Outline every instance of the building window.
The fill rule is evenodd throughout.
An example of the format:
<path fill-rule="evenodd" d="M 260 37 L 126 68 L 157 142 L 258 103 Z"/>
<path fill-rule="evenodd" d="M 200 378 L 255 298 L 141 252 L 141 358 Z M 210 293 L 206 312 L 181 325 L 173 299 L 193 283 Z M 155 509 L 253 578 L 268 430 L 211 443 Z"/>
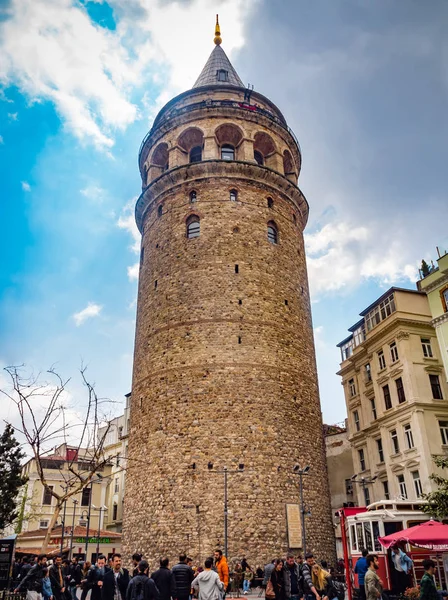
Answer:
<path fill-rule="evenodd" d="M 377 413 L 376 409 L 375 400 L 374 398 L 370 399 L 370 400 L 372 415 L 373 420 L 376 420 L 377 418 Z"/>
<path fill-rule="evenodd" d="M 389 296 L 378 305 L 374 307 L 371 311 L 369 311 L 365 317 L 366 326 L 368 332 L 372 329 L 382 321 L 392 314 L 397 309 L 395 308 L 394 295 L 392 294 Z"/>
<path fill-rule="evenodd" d="M 39 525 L 39 529 L 47 529 L 49 525 L 49 521 L 47 520 L 40 520 Z"/>
<path fill-rule="evenodd" d="M 365 459 L 364 449 L 359 449 L 358 452 L 360 467 L 361 472 L 365 471 L 366 470 L 366 466 Z"/>
<path fill-rule="evenodd" d="M 195 215 L 191 215 L 187 220 L 187 239 L 196 238 L 200 236 L 200 221 L 199 217 Z"/>
<path fill-rule="evenodd" d="M 379 368 L 380 371 L 386 368 L 386 363 L 384 355 L 384 353 L 382 350 L 377 353 L 378 358 Z"/>
<path fill-rule="evenodd" d="M 228 144 L 224 144 L 226 145 L 221 146 L 221 159 L 224 160 L 235 160 L 235 150 L 234 146 Z"/>
<path fill-rule="evenodd" d="M 254 153 L 254 158 L 257 163 L 257 164 L 262 166 L 264 163 L 264 158 L 260 151 L 255 150 Z"/>
<path fill-rule="evenodd" d="M 405 480 L 403 473 L 397 476 L 397 479 L 399 488 L 399 492 L 400 496 L 404 499 L 407 499 L 407 492 Z"/>
<path fill-rule="evenodd" d="M 195 203 L 197 200 L 197 193 L 194 189 L 193 191 L 191 191 L 189 195 L 189 199 L 190 203 Z"/>
<path fill-rule="evenodd" d="M 370 493 L 368 488 L 366 486 L 364 489 L 364 496 L 365 506 L 371 505 L 370 504 Z"/>
<path fill-rule="evenodd" d="M 238 193 L 236 189 L 231 189 L 229 193 L 229 195 L 230 201 L 235 202 L 237 201 L 238 197 Z"/>
<path fill-rule="evenodd" d="M 350 397 L 352 397 L 356 396 L 356 387 L 354 379 L 353 378 L 348 381 L 348 382 Z"/>
<path fill-rule="evenodd" d="M 162 217 L 163 213 L 163 205 L 159 205 L 157 212 L 158 216 L 158 218 Z"/>
<path fill-rule="evenodd" d="M 366 383 L 372 381 L 371 367 L 369 362 L 365 366 L 365 379 Z"/>
<path fill-rule="evenodd" d="M 277 244 L 278 242 L 278 231 L 276 226 L 274 222 L 273 223 L 272 221 L 268 223 L 267 229 L 267 233 L 268 241 L 273 244 Z"/>
<path fill-rule="evenodd" d="M 388 481 L 386 480 L 382 482 L 383 488 L 383 493 L 385 501 L 390 499 L 390 495 Z"/>
<path fill-rule="evenodd" d="M 448 287 L 444 289 L 440 292 L 440 293 L 442 301 L 442 305 L 444 312 L 448 312 Z"/>
<path fill-rule="evenodd" d="M 217 72 L 217 80 L 221 82 L 228 82 L 228 71 L 227 71 L 223 69 L 219 69 Z"/>
<path fill-rule="evenodd" d="M 433 399 L 438 399 L 442 400 L 443 399 L 442 390 L 440 385 L 439 376 L 430 374 L 429 377 L 432 393 Z"/>
<path fill-rule="evenodd" d="M 392 444 L 393 454 L 397 454 L 400 452 L 397 432 L 395 429 L 390 432 Z"/>
<path fill-rule="evenodd" d="M 407 447 L 409 449 L 413 449 L 414 447 L 414 443 L 412 431 L 411 426 L 409 423 L 404 426 L 404 430 Z"/>
<path fill-rule="evenodd" d="M 395 340 L 394 342 L 390 344 L 389 349 L 390 347 L 391 362 L 393 363 L 399 360 L 398 351 L 398 350 Z"/>
<path fill-rule="evenodd" d="M 91 494 L 91 487 L 86 487 L 82 489 L 81 506 L 89 506 L 90 502 Z"/>
<path fill-rule="evenodd" d="M 379 438 L 376 440 L 378 455 L 380 464 L 384 462 L 384 453 L 383 449 L 382 440 L 383 439 Z"/>
<path fill-rule="evenodd" d="M 112 520 L 117 520 L 118 512 L 118 506 L 115 502 L 113 505 L 113 511 Z"/>
<path fill-rule="evenodd" d="M 359 413 L 356 409 L 353 413 L 353 415 L 355 426 L 356 431 L 359 432 L 360 430 L 360 424 Z"/>
<path fill-rule="evenodd" d="M 189 158 L 190 162 L 190 163 L 199 162 L 202 160 L 202 147 L 200 146 L 196 146 L 191 149 Z"/>
<path fill-rule="evenodd" d="M 443 445 L 448 445 L 448 421 L 439 421 L 439 426 L 442 442 Z"/>
<path fill-rule="evenodd" d="M 384 401 L 385 405 L 385 409 L 388 410 L 392 408 L 392 403 L 390 394 L 389 385 L 387 384 L 381 389 L 383 389 Z"/>
<path fill-rule="evenodd" d="M 267 204 L 269 209 L 272 209 L 274 205 L 274 202 L 272 198 L 270 197 L 268 197 L 267 200 Z"/>
<path fill-rule="evenodd" d="M 114 485 L 114 493 L 119 493 L 119 478 L 117 478 L 119 477 L 115 478 Z"/>
<path fill-rule="evenodd" d="M 400 378 L 399 378 L 395 380 L 399 404 L 404 403 L 406 400 L 404 388 L 401 376 Z"/>
<path fill-rule="evenodd" d="M 421 338 L 421 343 L 422 347 L 423 355 L 426 358 L 432 358 L 433 354 L 431 344 L 431 340 L 428 338 Z"/>
<path fill-rule="evenodd" d="M 54 487 L 55 486 L 46 486 L 48 487 L 44 489 L 43 496 L 42 504 L 45 505 L 51 505 L 52 503 L 52 497 L 51 491 L 53 491 Z"/>
<path fill-rule="evenodd" d="M 422 496 L 423 492 L 422 486 L 420 478 L 419 471 L 412 471 L 411 474 L 413 478 L 415 492 L 416 494 L 416 498 L 420 498 Z"/>

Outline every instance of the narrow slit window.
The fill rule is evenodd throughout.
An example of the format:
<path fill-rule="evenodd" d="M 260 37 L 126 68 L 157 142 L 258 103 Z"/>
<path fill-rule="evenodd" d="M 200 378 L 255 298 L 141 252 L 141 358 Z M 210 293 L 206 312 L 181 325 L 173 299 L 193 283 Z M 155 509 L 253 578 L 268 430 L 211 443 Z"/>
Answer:
<path fill-rule="evenodd" d="M 200 236 L 200 220 L 198 216 L 194 215 L 191 215 L 187 221 L 187 239 L 196 238 Z"/>
<path fill-rule="evenodd" d="M 235 273 L 238 274 L 239 272 L 239 265 L 237 264 L 235 264 Z"/>
<path fill-rule="evenodd" d="M 267 201 L 268 208 L 272 209 L 274 205 L 274 202 L 272 198 L 268 196 Z"/>
<path fill-rule="evenodd" d="M 157 212 L 158 216 L 158 218 L 162 217 L 163 213 L 163 205 L 159 205 Z"/>
<path fill-rule="evenodd" d="M 194 189 L 193 191 L 191 191 L 189 195 L 189 199 L 191 203 L 195 203 L 197 200 L 197 193 Z"/>
<path fill-rule="evenodd" d="M 229 193 L 230 201 L 235 202 L 237 201 L 238 197 L 238 193 L 236 189 L 231 189 Z"/>
<path fill-rule="evenodd" d="M 268 241 L 273 244 L 277 244 L 278 242 L 278 232 L 277 227 L 274 222 L 269 222 L 267 228 L 267 233 Z"/>

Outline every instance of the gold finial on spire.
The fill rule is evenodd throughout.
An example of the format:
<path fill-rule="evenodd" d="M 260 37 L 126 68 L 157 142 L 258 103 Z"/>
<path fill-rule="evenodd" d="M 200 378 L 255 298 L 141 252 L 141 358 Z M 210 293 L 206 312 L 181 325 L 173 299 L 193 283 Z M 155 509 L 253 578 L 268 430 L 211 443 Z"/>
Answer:
<path fill-rule="evenodd" d="M 219 22 L 218 18 L 218 14 L 217 13 L 216 18 L 215 34 L 214 41 L 215 45 L 219 45 L 223 42 L 222 41 Z"/>

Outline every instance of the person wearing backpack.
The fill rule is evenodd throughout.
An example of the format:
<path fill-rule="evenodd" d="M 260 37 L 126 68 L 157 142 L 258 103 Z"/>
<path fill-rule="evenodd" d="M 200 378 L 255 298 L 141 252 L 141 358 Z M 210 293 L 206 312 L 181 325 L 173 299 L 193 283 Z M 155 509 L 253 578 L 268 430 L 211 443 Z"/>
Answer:
<path fill-rule="evenodd" d="M 160 596 L 159 591 L 154 581 L 148 577 L 149 569 L 149 565 L 147 561 L 143 560 L 138 564 L 138 575 L 132 578 L 129 583 L 126 593 L 126 600 L 160 600 Z"/>
<path fill-rule="evenodd" d="M 159 591 L 160 596 L 160 600 L 171 600 L 169 599 L 177 600 L 177 595 L 176 582 L 173 574 L 169 567 L 169 558 L 160 559 L 160 568 L 151 575 L 151 578 L 155 583 Z"/>

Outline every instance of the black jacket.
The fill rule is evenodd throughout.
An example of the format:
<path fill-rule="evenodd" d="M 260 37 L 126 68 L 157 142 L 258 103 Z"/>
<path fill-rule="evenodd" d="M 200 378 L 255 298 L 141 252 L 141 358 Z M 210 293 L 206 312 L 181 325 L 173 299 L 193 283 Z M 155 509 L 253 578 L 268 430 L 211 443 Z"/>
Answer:
<path fill-rule="evenodd" d="M 172 571 L 175 581 L 177 592 L 177 597 L 179 600 L 183 600 L 189 597 L 191 588 L 191 584 L 194 578 L 194 573 L 192 569 L 187 564 L 183 563 L 179 563 L 173 567 Z"/>
<path fill-rule="evenodd" d="M 123 600 L 132 600 L 133 596 L 136 598 L 142 597 L 145 600 L 160 600 L 160 596 L 159 591 L 154 581 L 147 576 L 143 574 L 135 576 L 131 579 L 127 589 L 126 596 Z"/>
<path fill-rule="evenodd" d="M 101 592 L 101 596 L 102 600 L 114 600 L 115 594 L 115 584 L 116 583 L 121 596 L 122 600 L 125 600 L 126 596 L 126 592 L 130 581 L 129 574 L 127 569 L 122 568 L 115 582 L 115 574 L 113 570 L 106 572 L 103 578 L 103 584 Z"/>
<path fill-rule="evenodd" d="M 97 566 L 94 566 L 90 568 L 87 576 L 87 580 L 85 586 L 85 590 L 91 590 L 91 600 L 101 600 L 101 588 L 98 584 L 98 581 L 103 581 L 105 575 L 111 570 L 106 566 L 103 574 Z"/>
<path fill-rule="evenodd" d="M 165 567 L 161 567 L 151 575 L 151 579 L 155 582 L 160 594 L 160 600 L 170 600 L 170 598 L 177 599 L 177 594 L 176 581 L 174 576 L 172 572 L 169 568 Z"/>
<path fill-rule="evenodd" d="M 53 594 L 55 598 L 60 599 L 62 595 L 62 587 L 65 587 L 66 583 L 64 570 L 62 566 L 60 571 L 62 579 L 62 586 L 61 584 L 59 575 L 59 571 L 55 563 L 49 568 L 49 575 L 51 583 Z"/>
<path fill-rule="evenodd" d="M 69 568 L 69 573 L 68 582 L 70 586 L 73 586 L 80 585 L 82 577 L 82 575 L 81 566 L 77 564 L 72 563 Z"/>
<path fill-rule="evenodd" d="M 41 593 L 42 589 L 43 570 L 44 566 L 38 563 L 31 567 L 26 575 L 20 582 L 17 589 L 21 591 L 36 591 Z"/>

